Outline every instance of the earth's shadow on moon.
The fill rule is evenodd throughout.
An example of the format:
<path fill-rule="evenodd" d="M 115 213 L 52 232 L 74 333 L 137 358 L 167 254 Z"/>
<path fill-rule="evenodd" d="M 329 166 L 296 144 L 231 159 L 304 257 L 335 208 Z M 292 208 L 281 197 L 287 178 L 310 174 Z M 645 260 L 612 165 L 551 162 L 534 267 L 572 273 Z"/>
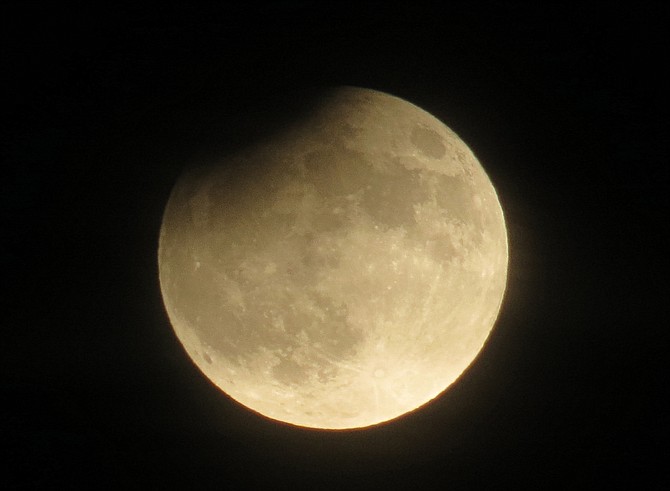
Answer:
<path fill-rule="evenodd" d="M 287 128 L 294 125 L 310 115 L 321 103 L 324 96 L 335 88 L 326 86 L 306 86 L 302 87 L 284 88 L 278 87 L 253 97 L 233 101 L 229 96 L 218 96 L 214 94 L 200 94 L 195 101 L 190 101 L 186 107 L 174 113 L 172 122 L 177 128 L 183 127 L 180 133 L 179 146 L 174 148 L 181 154 L 187 156 L 183 161 L 182 173 L 209 164 L 222 165 L 227 157 L 247 148 L 251 148 L 270 139 Z"/>

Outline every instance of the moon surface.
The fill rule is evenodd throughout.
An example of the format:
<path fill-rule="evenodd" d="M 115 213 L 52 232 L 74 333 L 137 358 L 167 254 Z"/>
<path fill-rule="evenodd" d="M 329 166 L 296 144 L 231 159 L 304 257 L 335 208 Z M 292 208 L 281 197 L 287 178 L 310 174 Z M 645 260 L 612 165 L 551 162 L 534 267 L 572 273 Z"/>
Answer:
<path fill-rule="evenodd" d="M 495 322 L 505 290 L 508 258 L 506 229 L 502 209 L 490 180 L 470 149 L 453 131 L 425 111 L 397 97 L 367 89 L 344 87 L 328 91 L 304 118 L 262 142 L 185 172 L 175 184 L 164 212 L 158 250 L 160 285 L 166 310 L 178 339 L 199 369 L 224 392 L 243 405 L 267 417 L 303 427 L 337 429 L 364 427 L 388 421 L 424 405 L 449 387 L 477 357 Z"/>

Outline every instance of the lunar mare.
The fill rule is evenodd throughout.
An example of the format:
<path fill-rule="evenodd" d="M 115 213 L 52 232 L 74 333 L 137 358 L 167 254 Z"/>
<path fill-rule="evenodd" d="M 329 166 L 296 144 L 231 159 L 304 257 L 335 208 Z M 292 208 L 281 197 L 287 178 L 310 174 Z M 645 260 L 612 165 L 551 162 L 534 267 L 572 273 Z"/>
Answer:
<path fill-rule="evenodd" d="M 159 241 L 159 278 L 165 306 L 176 335 L 193 361 L 208 378 L 233 399 L 267 417 L 300 426 L 334 429 L 364 427 L 393 419 L 432 400 L 454 382 L 472 362 L 487 339 L 497 317 L 505 287 L 507 271 L 507 236 L 502 210 L 490 180 L 470 149 L 453 131 L 425 111 L 401 99 L 374 90 L 346 87 L 332 90 L 307 117 L 264 142 L 184 173 L 175 185 L 164 212 Z"/>

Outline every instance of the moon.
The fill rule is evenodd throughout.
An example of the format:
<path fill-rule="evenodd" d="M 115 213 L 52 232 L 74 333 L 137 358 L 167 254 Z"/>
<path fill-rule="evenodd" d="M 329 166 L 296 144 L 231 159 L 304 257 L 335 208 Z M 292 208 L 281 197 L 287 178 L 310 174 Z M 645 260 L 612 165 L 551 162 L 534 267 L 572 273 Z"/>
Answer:
<path fill-rule="evenodd" d="M 417 106 L 388 94 L 363 88 L 341 87 L 327 91 L 303 118 L 265 140 L 185 172 L 175 184 L 164 211 L 158 247 L 159 280 L 165 308 L 178 340 L 203 374 L 235 401 L 266 417 L 297 426 L 325 429 L 361 428 L 389 421 L 426 404 L 448 388 L 476 358 L 495 324 L 506 285 L 508 254 L 506 229 L 502 209 L 492 183 L 471 150 L 451 129 Z"/>

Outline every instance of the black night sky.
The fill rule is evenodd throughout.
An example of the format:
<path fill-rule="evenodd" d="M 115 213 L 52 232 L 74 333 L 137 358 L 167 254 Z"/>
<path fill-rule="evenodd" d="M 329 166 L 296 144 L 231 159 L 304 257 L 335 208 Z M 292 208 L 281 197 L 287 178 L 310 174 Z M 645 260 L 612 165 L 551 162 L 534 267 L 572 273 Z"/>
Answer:
<path fill-rule="evenodd" d="M 635 5 L 606 8 L 525 6 L 500 2 L 486 8 L 468 2 L 342 3 L 288 1 L 271 3 L 247 2 L 202 10 L 165 3 L 158 10 L 125 2 L 93 8 L 93 2 L 45 8 L 21 1 L 2 13 L 4 95 L 0 192 L 3 319 L 0 352 L 2 488 L 299 489 L 445 489 L 594 488 L 637 485 L 646 490 L 668 487 L 665 358 L 668 351 L 665 262 L 668 249 L 668 140 L 661 121 L 667 113 L 667 7 Z M 156 252 L 161 215 L 173 183 L 186 163 L 251 143 L 298 116 L 310 103 L 290 90 L 344 84 L 383 90 L 419 105 L 455 130 L 477 154 L 497 189 L 507 219 L 511 255 L 506 296 L 496 327 L 477 361 L 450 390 L 428 406 L 393 423 L 362 431 L 324 432 L 285 426 L 247 411 L 210 384 L 191 363 L 173 333 L 162 304 L 157 275 Z"/>

